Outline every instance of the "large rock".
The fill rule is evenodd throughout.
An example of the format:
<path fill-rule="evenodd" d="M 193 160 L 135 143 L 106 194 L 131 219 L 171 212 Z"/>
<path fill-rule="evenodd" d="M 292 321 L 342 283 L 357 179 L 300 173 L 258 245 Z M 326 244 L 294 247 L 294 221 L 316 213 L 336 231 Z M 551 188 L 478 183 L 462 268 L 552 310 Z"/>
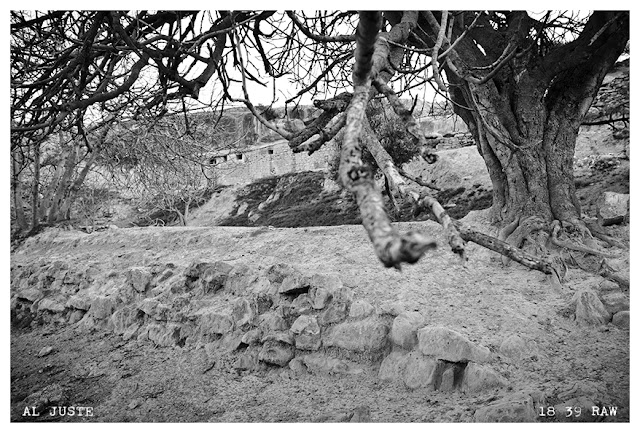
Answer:
<path fill-rule="evenodd" d="M 263 332 L 278 331 L 282 331 L 288 329 L 287 323 L 282 316 L 275 312 L 270 311 L 263 314 L 258 317 L 258 325 Z"/>
<path fill-rule="evenodd" d="M 301 316 L 292 324 L 291 331 L 295 336 L 295 347 L 302 350 L 318 350 L 321 345 L 321 329 L 315 317 L 306 315 L 305 316 Z"/>
<path fill-rule="evenodd" d="M 629 209 L 630 195 L 607 191 L 603 193 L 597 204 L 597 216 L 600 224 L 604 226 L 622 223 L 629 214 Z"/>
<path fill-rule="evenodd" d="M 363 318 L 369 316 L 374 313 L 375 309 L 370 303 L 364 300 L 355 300 L 351 305 L 349 311 L 349 317 L 354 318 Z"/>
<path fill-rule="evenodd" d="M 138 309 L 131 305 L 127 305 L 117 310 L 112 314 L 111 319 L 114 328 L 114 332 L 119 335 L 124 334 L 127 329 L 134 323 L 137 321 L 138 313 Z"/>
<path fill-rule="evenodd" d="M 90 309 L 91 304 L 91 300 L 88 296 L 84 295 L 77 294 L 72 296 L 67 300 L 66 305 L 68 307 L 86 311 Z"/>
<path fill-rule="evenodd" d="M 620 292 L 610 292 L 608 293 L 604 293 L 600 295 L 600 299 L 602 303 L 605 308 L 609 313 L 614 314 L 620 311 L 628 311 L 630 308 L 630 302 L 628 297 L 624 294 Z"/>
<path fill-rule="evenodd" d="M 312 302 L 310 297 L 307 293 L 303 293 L 295 298 L 291 304 L 290 309 L 290 314 L 295 317 L 297 316 L 304 315 L 310 313 L 313 309 Z"/>
<path fill-rule="evenodd" d="M 286 277 L 290 275 L 301 274 L 296 268 L 289 264 L 285 263 L 279 263 L 271 266 L 267 271 L 266 276 L 270 283 L 281 284 Z"/>
<path fill-rule="evenodd" d="M 500 346 L 499 351 L 502 354 L 516 361 L 536 355 L 538 352 L 537 344 L 533 341 L 528 341 L 515 334 L 505 339 Z"/>
<path fill-rule="evenodd" d="M 576 292 L 570 302 L 570 306 L 575 307 L 575 319 L 579 324 L 588 325 L 600 325 L 608 323 L 611 319 L 612 315 L 604 306 L 594 291 L 590 289 L 586 289 Z"/>
<path fill-rule="evenodd" d="M 411 389 L 426 388 L 435 389 L 438 379 L 438 361 L 432 358 L 424 356 L 418 351 L 412 351 L 407 356 L 407 360 L 402 377 L 403 382 L 407 388 Z"/>
<path fill-rule="evenodd" d="M 470 361 L 465 368 L 460 387 L 463 392 L 478 392 L 500 388 L 508 386 L 507 380 L 491 368 L 485 365 L 480 365 Z"/>
<path fill-rule="evenodd" d="M 349 309 L 349 304 L 343 301 L 335 300 L 334 300 L 319 317 L 318 322 L 323 326 L 331 324 L 340 322 L 347 318 Z"/>
<path fill-rule="evenodd" d="M 295 274 L 289 275 L 284 278 L 278 292 L 284 295 L 294 295 L 308 292 L 310 287 L 310 282 L 309 278 L 302 275 L 302 274 L 297 273 Z"/>
<path fill-rule="evenodd" d="M 292 347 L 286 344 L 276 341 L 266 341 L 258 355 L 258 359 L 263 362 L 280 366 L 284 366 L 288 364 L 290 360 L 294 358 L 294 351 Z"/>
<path fill-rule="evenodd" d="M 201 274 L 200 278 L 202 290 L 202 294 L 214 293 L 220 290 L 224 287 L 227 280 L 233 269 L 233 267 L 227 263 L 219 261 L 205 267 Z"/>
<path fill-rule="evenodd" d="M 618 327 L 625 329 L 629 329 L 630 327 L 630 312 L 628 311 L 620 311 L 613 315 L 612 320 L 612 324 Z"/>
<path fill-rule="evenodd" d="M 329 347 L 339 347 L 347 350 L 359 352 L 372 351 L 378 351 L 382 349 L 386 346 L 387 342 L 388 327 L 385 322 L 380 319 L 375 317 L 371 317 L 360 321 L 340 323 L 327 329 L 323 338 L 323 345 Z"/>
<path fill-rule="evenodd" d="M 325 289 L 329 291 L 329 292 L 333 292 L 343 287 L 343 283 L 337 275 L 333 274 L 315 274 L 311 276 L 310 285 L 310 289 Z"/>
<path fill-rule="evenodd" d="M 401 380 L 409 359 L 407 353 L 403 351 L 394 351 L 385 357 L 380 366 L 378 374 L 379 380 L 396 382 Z"/>
<path fill-rule="evenodd" d="M 525 393 L 521 393 L 513 396 L 509 396 L 502 399 L 487 406 L 477 409 L 474 415 L 474 421 L 481 423 L 502 423 L 537 422 L 539 418 L 534 403 L 533 398 L 529 395 Z"/>
<path fill-rule="evenodd" d="M 97 296 L 92 300 L 90 310 L 89 308 L 88 314 L 96 319 L 101 320 L 110 317 L 113 312 L 115 308 L 115 304 L 113 300 L 109 297 L 103 296 Z"/>
<path fill-rule="evenodd" d="M 48 311 L 52 313 L 61 313 L 65 311 L 65 306 L 59 302 L 49 298 L 46 298 L 41 300 L 38 304 L 38 311 Z"/>
<path fill-rule="evenodd" d="M 299 358 L 309 371 L 313 373 L 344 374 L 355 374 L 362 373 L 363 370 L 346 361 L 330 357 L 320 353 L 315 353 L 313 354 L 305 355 Z"/>
<path fill-rule="evenodd" d="M 423 354 L 452 362 L 466 362 L 473 361 L 482 363 L 491 361 L 491 353 L 487 348 L 472 342 L 458 332 L 442 327 L 425 327 L 417 331 L 418 347 Z"/>
<path fill-rule="evenodd" d="M 180 341 L 180 333 L 181 325 L 173 323 L 165 326 L 160 324 L 150 324 L 148 327 L 148 339 L 159 346 L 169 347 L 178 345 Z"/>
<path fill-rule="evenodd" d="M 240 327 L 244 325 L 253 323 L 257 316 L 257 308 L 253 305 L 246 299 L 242 298 L 238 298 L 233 302 L 232 309 L 232 317 L 237 327 Z"/>
<path fill-rule="evenodd" d="M 148 288 L 150 284 L 152 277 L 151 273 L 147 269 L 140 267 L 132 267 L 125 274 L 127 282 L 134 288 L 134 290 L 140 293 L 144 293 Z"/>
<path fill-rule="evenodd" d="M 203 335 L 212 334 L 225 334 L 231 332 L 234 328 L 234 321 L 230 311 L 221 311 L 215 308 L 209 308 L 196 312 L 197 321 Z"/>
<path fill-rule="evenodd" d="M 35 302 L 36 300 L 40 299 L 44 296 L 43 292 L 39 290 L 36 288 L 30 287 L 32 288 L 27 288 L 20 291 L 17 295 L 18 298 L 27 300 L 31 302 Z"/>
<path fill-rule="evenodd" d="M 417 343 L 417 330 L 423 326 L 425 321 L 424 317 L 418 312 L 404 312 L 395 318 L 393 322 L 389 336 L 392 343 L 407 350 L 411 350 Z"/>

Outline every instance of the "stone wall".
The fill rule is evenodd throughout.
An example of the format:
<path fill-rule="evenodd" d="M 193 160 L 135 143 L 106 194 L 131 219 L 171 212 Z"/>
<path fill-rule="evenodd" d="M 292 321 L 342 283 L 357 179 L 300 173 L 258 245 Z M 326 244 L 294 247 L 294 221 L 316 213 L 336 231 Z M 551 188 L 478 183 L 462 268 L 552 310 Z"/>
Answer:
<path fill-rule="evenodd" d="M 285 139 L 271 143 L 267 143 L 243 149 L 232 149 L 216 153 L 210 157 L 210 162 L 213 166 L 212 172 L 218 184 L 229 185 L 249 183 L 257 179 L 297 172 L 321 170 L 327 170 L 330 162 L 334 158 L 337 151 L 337 146 L 326 145 L 310 156 L 305 153 L 293 153 Z"/>

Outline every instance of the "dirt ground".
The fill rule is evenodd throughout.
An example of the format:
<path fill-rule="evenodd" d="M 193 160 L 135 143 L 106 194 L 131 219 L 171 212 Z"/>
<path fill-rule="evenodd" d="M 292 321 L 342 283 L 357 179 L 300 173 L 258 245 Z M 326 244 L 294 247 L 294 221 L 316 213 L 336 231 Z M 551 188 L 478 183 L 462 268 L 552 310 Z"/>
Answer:
<path fill-rule="evenodd" d="M 125 269 L 130 265 L 171 262 L 183 267 L 195 259 L 214 257 L 232 264 L 249 263 L 263 267 L 283 261 L 305 270 L 337 272 L 345 284 L 353 289 L 355 296 L 377 306 L 395 300 L 423 313 L 430 324 L 454 329 L 495 352 L 505 339 L 515 334 L 535 344 L 530 358 L 516 360 L 499 356 L 493 367 L 509 381 L 510 387 L 493 394 L 469 394 L 407 389 L 377 380 L 377 364 L 363 364 L 364 371 L 355 375 L 293 375 L 288 369 L 268 368 L 248 375 L 209 367 L 203 349 L 154 347 L 150 343 L 127 342 L 108 332 L 85 333 L 70 325 L 36 325 L 11 331 L 11 420 L 16 421 L 77 421 L 304 422 L 340 420 L 344 413 L 366 405 L 372 422 L 471 422 L 476 409 L 512 392 L 534 388 L 545 393 L 547 405 L 562 404 L 572 397 L 589 399 L 593 404 L 619 407 L 617 417 L 607 417 L 606 421 L 629 421 L 629 332 L 609 324 L 598 327 L 580 326 L 563 312 L 572 294 L 579 289 L 612 290 L 611 283 L 577 270 L 571 270 L 561 292 L 554 291 L 541 274 L 518 266 L 503 267 L 490 252 L 471 245 L 469 264 L 464 268 L 447 248 L 438 225 L 432 222 L 400 223 L 400 229 L 421 228 L 436 239 L 441 247 L 418 264 L 399 271 L 385 269 L 378 264 L 361 226 L 348 226 L 288 229 L 222 228 L 163 228 L 123 229 L 90 234 L 60 231 L 43 234 L 38 242 L 26 243 L 13 257 L 13 263 L 28 263 L 46 254 L 50 258 L 91 266 L 97 272 Z M 92 407 L 94 417 L 24 417 L 25 407 L 42 395 L 51 395 L 49 401 Z M 45 346 L 53 346 L 52 354 L 38 358 L 37 353 Z M 566 421 L 541 417 L 541 421 Z M 628 233 L 621 234 L 628 243 Z"/>
<path fill-rule="evenodd" d="M 359 374 L 297 374 L 287 368 L 265 367 L 255 372 L 239 372 L 231 368 L 212 367 L 203 348 L 186 347 L 155 347 L 150 342 L 127 341 L 107 330 L 85 332 L 76 325 L 48 323 L 14 324 L 11 330 L 11 422 L 334 422 L 347 420 L 364 407 L 371 422 L 472 422 L 476 410 L 519 391 L 536 390 L 544 396 L 543 407 L 593 405 L 618 408 L 616 415 L 591 417 L 539 416 L 539 422 L 595 421 L 628 422 L 630 382 L 629 330 L 609 324 L 597 326 L 578 325 L 566 309 L 575 291 L 589 288 L 601 294 L 614 291 L 629 296 L 629 290 L 601 277 L 571 268 L 561 290 L 553 289 L 544 275 L 517 265 L 503 266 L 496 255 L 476 245 L 469 245 L 469 262 L 464 267 L 448 249 L 440 226 L 430 221 L 396 223 L 400 230 L 419 229 L 436 240 L 439 247 L 416 264 L 398 271 L 381 267 L 361 226 L 290 228 L 208 227 L 157 227 L 118 229 L 91 233 L 52 229 L 28 241 L 12 254 L 11 266 L 58 260 L 100 274 L 121 273 L 132 266 L 147 266 L 154 263 L 172 263 L 180 269 L 197 260 L 222 260 L 232 265 L 245 264 L 262 269 L 277 263 L 288 263 L 305 272 L 337 273 L 345 285 L 353 290 L 356 299 L 364 299 L 376 307 L 396 301 L 409 310 L 420 311 L 427 319 L 427 324 L 447 327 L 490 349 L 496 356 L 491 367 L 509 381 L 507 389 L 473 394 L 410 389 L 378 380 L 379 362 L 361 362 Z M 627 159 L 593 170 L 587 152 L 576 156 L 578 195 L 588 216 L 595 216 L 595 203 L 604 190 L 629 192 L 629 164 Z M 629 224 L 607 228 L 609 233 L 627 246 L 612 263 L 624 272 L 629 270 Z M 519 359 L 501 355 L 499 348 L 511 336 L 519 336 L 529 344 L 529 354 Z M 91 407 L 91 416 L 50 415 L 47 406 Z M 486 211 L 471 212 L 465 221 L 487 231 Z M 37 356 L 48 345 L 53 349 L 47 356 Z M 611 142 L 611 151 L 619 153 L 620 143 Z M 34 404 L 40 416 L 32 416 Z"/>

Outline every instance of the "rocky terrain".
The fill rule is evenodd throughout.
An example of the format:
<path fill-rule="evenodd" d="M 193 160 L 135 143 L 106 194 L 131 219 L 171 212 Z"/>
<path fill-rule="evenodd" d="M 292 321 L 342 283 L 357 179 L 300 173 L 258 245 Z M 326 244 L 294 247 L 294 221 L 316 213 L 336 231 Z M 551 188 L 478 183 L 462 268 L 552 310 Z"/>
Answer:
<path fill-rule="evenodd" d="M 518 421 L 627 421 L 629 416 L 629 289 L 602 278 L 572 269 L 561 292 L 553 290 L 542 274 L 516 266 L 504 267 L 486 250 L 471 245 L 469 263 L 464 267 L 447 248 L 439 226 L 432 222 L 400 223 L 402 229 L 419 228 L 436 238 L 440 248 L 417 264 L 400 272 L 380 267 L 361 226 L 346 226 L 291 229 L 223 227 L 114 229 L 90 234 L 52 229 L 29 240 L 12 257 L 12 421 L 43 421 L 51 418 L 63 421 L 335 421 L 358 420 L 383 422 Z M 49 416 L 47 407 L 92 406 L 94 417 Z M 593 406 L 618 408 L 615 416 L 586 416 Z M 583 417 L 564 419 L 565 407 L 582 407 Z M 555 407 L 563 416 L 543 417 L 537 412 Z M 482 213 L 471 213 L 467 222 L 482 224 Z M 24 417 L 25 407 L 36 408 L 41 417 Z M 626 253 L 613 264 L 629 269 Z M 622 242 L 628 242 L 628 230 L 618 232 Z"/>
<path fill-rule="evenodd" d="M 381 266 L 361 225 L 285 228 L 269 224 L 284 217 L 277 202 L 291 199 L 291 182 L 273 182 L 273 190 L 242 196 L 237 188 L 223 190 L 192 215 L 193 227 L 110 228 L 90 233 L 53 227 L 27 240 L 11 254 L 11 420 L 15 422 L 503 422 L 628 422 L 630 418 L 629 281 L 629 132 L 596 124 L 582 128 L 574 162 L 577 187 L 585 218 L 606 223 L 605 232 L 618 242 L 607 249 L 609 266 L 625 278 L 612 280 L 571 267 L 561 288 L 554 288 L 543 274 L 514 264 L 504 266 L 498 255 L 473 244 L 468 246 L 469 261 L 463 264 L 448 248 L 440 226 L 432 221 L 396 222 L 400 230 L 418 229 L 435 239 L 439 247 L 416 264 L 398 271 Z M 475 148 L 442 150 L 440 162 L 430 168 L 410 163 L 406 169 L 443 188 L 462 188 L 448 205 L 449 210 L 464 206 L 464 221 L 481 231 L 492 232 L 485 211 L 468 211 L 485 207 L 491 185 Z M 215 226 L 229 217 L 260 227 Z M 594 110 L 593 119 L 612 113 Z M 324 184 L 317 190 L 331 190 L 336 185 Z M 260 212 L 252 222 L 250 212 Z"/>

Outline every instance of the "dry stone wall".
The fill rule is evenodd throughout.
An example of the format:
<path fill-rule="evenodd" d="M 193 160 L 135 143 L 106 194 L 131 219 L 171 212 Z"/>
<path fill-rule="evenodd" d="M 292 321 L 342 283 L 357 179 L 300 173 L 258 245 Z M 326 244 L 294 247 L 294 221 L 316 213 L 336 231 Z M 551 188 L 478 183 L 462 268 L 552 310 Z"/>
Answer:
<path fill-rule="evenodd" d="M 442 327 L 426 326 L 426 319 L 419 311 L 406 311 L 401 304 L 372 305 L 364 299 L 355 299 L 353 290 L 342 282 L 338 275 L 330 273 L 307 274 L 286 263 L 278 263 L 262 270 L 243 264 L 197 261 L 182 269 L 171 262 L 131 267 L 124 272 L 100 271 L 91 266 L 74 266 L 61 260 L 49 261 L 43 259 L 37 263 L 13 266 L 12 273 L 11 315 L 14 326 L 23 328 L 45 323 L 74 326 L 81 331 L 107 329 L 127 340 L 133 339 L 161 346 L 177 346 L 195 350 L 204 349 L 210 362 L 206 368 L 230 368 L 238 370 L 258 371 L 270 368 L 284 368 L 292 374 L 359 374 L 372 363 L 379 366 L 380 380 L 403 385 L 409 389 L 426 388 L 448 392 L 480 392 L 508 386 L 507 380 L 490 366 L 494 355 L 486 348 L 472 342 L 459 333 Z"/>

